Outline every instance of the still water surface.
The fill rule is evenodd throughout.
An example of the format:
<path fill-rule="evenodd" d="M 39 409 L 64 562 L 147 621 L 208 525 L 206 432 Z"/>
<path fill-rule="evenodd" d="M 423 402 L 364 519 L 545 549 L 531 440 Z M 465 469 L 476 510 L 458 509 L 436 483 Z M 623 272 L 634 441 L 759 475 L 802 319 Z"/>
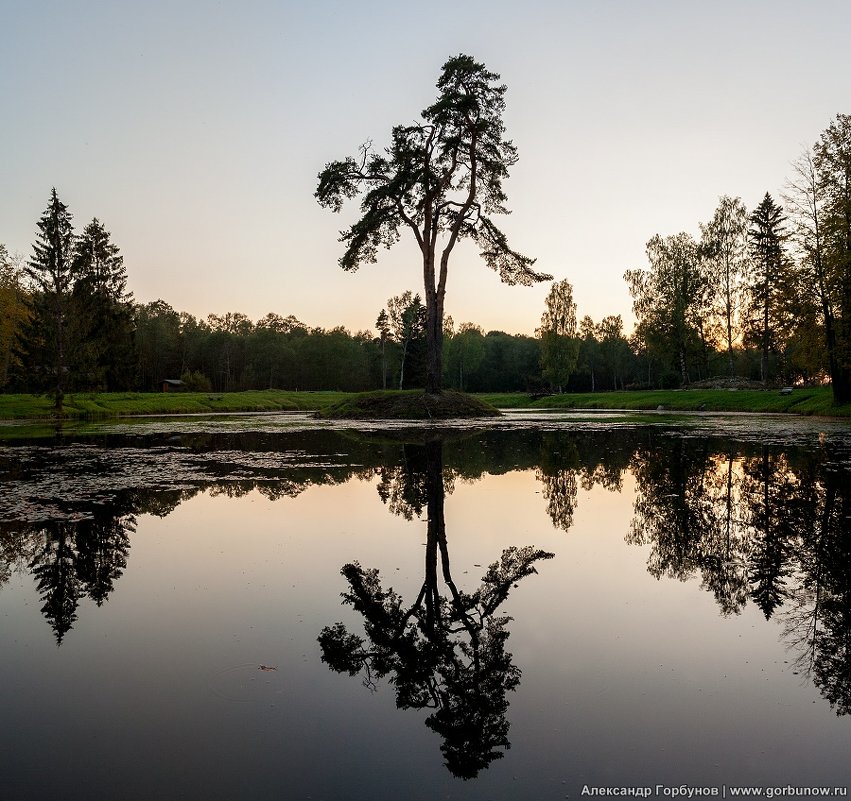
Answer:
<path fill-rule="evenodd" d="M 321 428 L 298 417 L 168 421 L 108 426 L 46 440 L 17 439 L 0 446 L 0 760 L 0 799 L 580 799 L 583 786 L 848 786 L 851 775 L 851 431 L 831 423 L 697 418 L 687 427 L 516 416 L 485 429 Z"/>

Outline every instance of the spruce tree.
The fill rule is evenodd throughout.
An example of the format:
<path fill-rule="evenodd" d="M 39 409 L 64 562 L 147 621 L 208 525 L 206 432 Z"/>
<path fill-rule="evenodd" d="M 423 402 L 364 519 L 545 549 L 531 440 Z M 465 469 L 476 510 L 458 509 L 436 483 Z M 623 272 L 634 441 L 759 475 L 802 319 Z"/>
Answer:
<path fill-rule="evenodd" d="M 748 233 L 752 268 L 752 277 L 749 289 L 751 304 L 751 322 L 753 333 L 758 335 L 762 352 L 760 370 L 761 381 L 766 383 L 768 376 L 768 356 L 776 337 L 779 291 L 784 278 L 784 266 L 783 241 L 785 237 L 783 210 L 773 199 L 768 192 L 750 217 L 751 225 Z"/>
<path fill-rule="evenodd" d="M 74 238 L 72 216 L 53 188 L 48 206 L 38 222 L 37 240 L 33 246 L 33 255 L 25 269 L 25 273 L 32 283 L 31 318 L 23 333 L 21 346 L 23 361 L 29 372 L 28 381 L 34 388 L 46 391 L 54 398 L 56 411 L 61 412 L 69 375 L 70 337 L 70 300 L 73 281 L 72 263 L 74 250 Z"/>
<path fill-rule="evenodd" d="M 86 226 L 76 243 L 73 264 L 75 282 L 72 294 L 73 320 L 73 338 L 76 343 L 73 369 L 75 383 L 86 388 L 115 390 L 126 389 L 131 385 L 133 376 L 132 295 L 126 292 L 127 274 L 118 247 L 111 242 L 109 233 L 96 217 Z"/>

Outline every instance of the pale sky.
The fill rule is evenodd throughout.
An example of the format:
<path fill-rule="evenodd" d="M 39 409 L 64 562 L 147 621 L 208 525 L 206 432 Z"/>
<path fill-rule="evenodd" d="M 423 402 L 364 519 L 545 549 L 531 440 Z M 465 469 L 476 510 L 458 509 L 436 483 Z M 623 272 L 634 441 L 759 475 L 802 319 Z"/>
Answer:
<path fill-rule="evenodd" d="M 198 316 L 237 310 L 256 320 L 270 310 L 314 325 L 370 329 L 389 296 L 423 286 L 417 248 L 409 236 L 354 275 L 339 269 L 339 230 L 354 218 L 356 203 L 339 216 L 320 208 L 312 196 L 323 164 L 352 154 L 368 139 L 383 148 L 394 124 L 412 122 L 433 99 L 441 64 L 462 51 L 482 62 L 508 84 L 506 126 L 521 155 L 505 186 L 513 214 L 500 220 L 514 249 L 537 258 L 536 268 L 572 282 L 579 316 L 632 315 L 623 270 L 646 265 L 645 244 L 654 234 L 698 233 L 722 194 L 738 195 L 752 209 L 767 190 L 778 198 L 791 163 L 839 113 L 851 113 L 851 68 L 848 61 L 849 0 L 575 1 L 432 0 L 428 2 L 250 0 L 211 2 L 196 0 L 0 0 L 0 242 L 28 256 L 53 185 L 74 216 L 77 231 L 96 215 L 124 254 L 130 288 L 141 303 L 159 299 Z M 450 269 L 446 310 L 456 320 L 530 335 L 538 325 L 548 287 L 503 287 L 469 244 L 456 250 Z"/>

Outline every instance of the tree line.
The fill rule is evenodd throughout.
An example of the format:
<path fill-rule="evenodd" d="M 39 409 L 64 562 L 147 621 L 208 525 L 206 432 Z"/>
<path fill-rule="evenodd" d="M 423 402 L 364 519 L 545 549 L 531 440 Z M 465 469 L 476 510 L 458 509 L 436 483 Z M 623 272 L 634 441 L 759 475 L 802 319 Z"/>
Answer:
<path fill-rule="evenodd" d="M 654 237 L 647 243 L 648 268 L 625 271 L 638 326 L 625 349 L 616 318 L 578 328 L 570 284 L 566 280 L 553 285 L 539 329 L 543 381 L 558 392 L 571 388 L 571 377 L 581 366 L 594 389 L 600 350 L 606 350 L 613 385 L 678 386 L 719 373 L 757 378 L 761 383 L 831 380 L 836 402 L 851 402 L 851 116 L 839 114 L 796 164 L 785 195 L 786 211 L 768 193 L 751 214 L 740 199 L 723 196 L 712 219 L 701 228 L 699 241 L 687 233 Z M 438 100 L 422 111 L 421 122 L 393 127 L 392 144 L 379 153 L 367 142 L 356 156 L 328 163 L 318 177 L 317 201 L 337 213 L 346 201 L 360 196 L 361 217 L 340 235 L 346 248 L 338 263 L 349 272 L 376 260 L 378 246 L 393 247 L 405 230 L 412 234 L 422 254 L 428 392 L 439 392 L 446 378 L 444 301 L 450 255 L 460 237 L 474 240 L 487 264 L 507 283 L 533 284 L 553 277 L 533 270 L 534 261 L 512 249 L 492 218 L 507 211 L 502 183 L 517 160 L 517 149 L 504 135 L 505 86 L 484 65 L 463 54 L 446 61 L 437 84 Z"/>
<path fill-rule="evenodd" d="M 794 164 L 780 202 L 767 193 L 751 213 L 739 197 L 722 196 L 710 221 L 701 225 L 698 239 L 685 232 L 669 236 L 655 235 L 647 244 L 648 269 L 627 270 L 625 275 L 638 325 L 630 340 L 633 353 L 647 364 L 648 383 L 654 374 L 667 376 L 666 381 L 687 385 L 697 377 L 719 373 L 786 383 L 831 381 L 836 403 L 851 403 L 851 116 L 839 114 Z"/>
<path fill-rule="evenodd" d="M 54 189 L 39 221 L 32 255 L 28 260 L 0 245 L 0 391 L 50 393 L 59 407 L 66 392 L 157 390 L 166 379 L 180 379 L 187 390 L 220 392 L 259 389 L 359 391 L 384 388 L 419 388 L 426 385 L 428 372 L 427 313 L 419 294 L 408 291 L 388 299 L 376 318 L 375 332 L 309 326 L 296 318 L 271 312 L 255 322 L 239 311 L 199 318 L 176 310 L 162 299 L 138 304 L 127 289 L 127 271 L 120 250 L 102 222 L 95 218 L 77 235 L 71 213 Z M 553 383 L 543 360 L 543 338 L 484 329 L 471 321 L 456 325 L 448 315 L 444 320 L 441 344 L 443 381 L 447 387 L 469 391 L 547 391 Z M 571 387 L 623 388 L 629 347 L 620 318 L 606 318 L 598 327 L 587 316 L 580 327 L 584 337 L 578 369 L 573 371 Z"/>
<path fill-rule="evenodd" d="M 310 326 L 291 315 L 269 313 L 255 322 L 239 311 L 199 318 L 176 310 L 163 300 L 138 304 L 127 289 L 127 271 L 119 249 L 103 224 L 95 218 L 77 235 L 71 213 L 53 189 L 39 225 L 30 259 L 0 247 L 0 391 L 50 393 L 59 405 L 67 392 L 156 390 L 165 379 L 181 379 L 186 389 L 202 391 L 234 391 L 259 389 L 364 391 L 369 389 L 422 387 L 427 379 L 425 316 L 420 297 L 409 291 L 389 299 L 376 318 L 376 332 Z M 469 322 L 455 330 L 450 319 L 445 324 L 446 377 L 450 385 L 483 391 L 522 390 L 540 387 L 539 345 L 536 338 L 497 331 L 486 332 Z"/>
<path fill-rule="evenodd" d="M 456 323 L 443 315 L 441 336 L 429 335 L 428 304 L 410 290 L 390 299 L 377 316 L 374 332 L 309 326 L 294 317 L 270 313 L 255 322 L 238 311 L 199 319 L 160 300 L 140 305 L 127 290 L 127 275 L 122 256 L 102 223 L 96 217 L 77 235 L 70 212 L 53 190 L 38 228 L 32 256 L 27 260 L 0 244 L 0 390 L 52 393 L 59 406 L 66 391 L 153 390 L 165 379 L 182 379 L 186 389 L 221 391 L 274 388 L 353 391 L 426 386 L 436 363 L 429 350 L 439 338 L 441 385 L 468 391 L 592 391 L 638 388 L 674 388 L 719 375 L 782 384 L 831 382 L 837 403 L 851 402 L 851 115 L 839 115 L 794 165 L 780 204 L 768 192 L 752 212 L 739 197 L 723 196 L 697 239 L 687 232 L 651 238 L 647 245 L 648 267 L 625 271 L 637 323 L 628 336 L 620 315 L 578 319 L 571 284 L 565 280 L 552 284 L 536 337 L 484 330 L 473 322 Z"/>

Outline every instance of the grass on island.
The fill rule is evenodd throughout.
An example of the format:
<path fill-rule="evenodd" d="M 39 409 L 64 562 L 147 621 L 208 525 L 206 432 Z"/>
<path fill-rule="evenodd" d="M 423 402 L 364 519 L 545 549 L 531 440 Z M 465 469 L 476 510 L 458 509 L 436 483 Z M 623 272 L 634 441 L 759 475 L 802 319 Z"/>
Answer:
<path fill-rule="evenodd" d="M 497 409 L 480 398 L 456 391 L 446 390 L 437 395 L 432 395 L 420 390 L 403 391 L 383 391 L 355 394 L 317 412 L 318 417 L 329 419 L 353 419 L 376 420 L 384 419 L 403 420 L 419 420 L 491 417 L 500 415 Z"/>

